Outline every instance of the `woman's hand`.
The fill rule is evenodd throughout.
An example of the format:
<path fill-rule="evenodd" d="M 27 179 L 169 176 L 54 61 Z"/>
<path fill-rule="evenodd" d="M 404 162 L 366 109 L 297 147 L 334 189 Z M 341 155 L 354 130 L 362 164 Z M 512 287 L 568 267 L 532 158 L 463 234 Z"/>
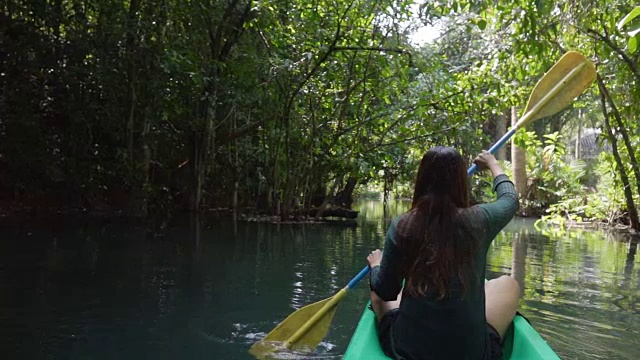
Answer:
<path fill-rule="evenodd" d="M 484 150 L 474 159 L 474 163 L 482 170 L 489 169 L 493 177 L 500 175 L 505 173 L 498 162 L 492 154 L 485 150 Z"/>
<path fill-rule="evenodd" d="M 473 162 L 482 170 L 490 169 L 493 167 L 499 167 L 499 164 L 495 158 L 492 154 L 485 150 L 483 150 L 474 160 Z"/>
<path fill-rule="evenodd" d="M 377 250 L 373 251 L 368 255 L 367 260 L 369 264 L 370 268 L 380 265 L 382 258 L 382 251 L 379 249 L 375 249 Z"/>

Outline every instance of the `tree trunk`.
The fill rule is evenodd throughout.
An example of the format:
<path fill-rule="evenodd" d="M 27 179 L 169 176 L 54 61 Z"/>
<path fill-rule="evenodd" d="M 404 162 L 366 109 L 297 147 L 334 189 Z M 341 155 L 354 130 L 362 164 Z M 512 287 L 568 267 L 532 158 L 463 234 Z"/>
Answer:
<path fill-rule="evenodd" d="M 191 165 L 191 186 L 189 208 L 192 211 L 199 211 L 202 199 L 202 192 L 206 174 L 209 154 L 214 145 L 212 141 L 215 135 L 213 127 L 213 110 L 209 103 L 203 104 L 204 102 L 200 104 L 206 107 L 204 118 L 204 127 L 201 132 L 193 132 L 192 137 L 193 151 Z M 214 100 L 217 97 L 213 96 Z M 196 113 L 200 113 L 198 110 Z"/>
<path fill-rule="evenodd" d="M 504 136 L 506 132 L 507 124 L 509 117 L 509 112 L 505 112 L 505 113 L 496 117 L 497 125 L 496 123 L 495 141 L 499 140 L 503 136 Z M 505 146 L 501 146 L 496 153 L 496 159 L 501 160 L 507 160 L 506 154 L 507 154 Z"/>
<path fill-rule="evenodd" d="M 201 200 L 202 185 L 204 178 L 204 168 L 202 164 L 203 161 L 201 152 L 203 147 L 201 144 L 201 140 L 197 134 L 193 134 L 192 144 L 193 150 L 191 165 L 191 181 L 189 203 L 189 210 L 198 212 Z"/>
<path fill-rule="evenodd" d="M 582 121 L 583 113 L 581 108 L 578 112 L 578 125 L 577 134 L 575 142 L 575 152 L 574 156 L 576 160 L 580 159 L 581 157 L 581 147 L 582 125 Z"/>
<path fill-rule="evenodd" d="M 606 132 L 612 148 L 612 153 L 616 162 L 619 175 L 622 182 L 630 220 L 631 226 L 637 232 L 640 228 L 637 209 L 634 202 L 627 172 L 618 150 L 617 140 L 612 131 L 609 118 L 609 114 L 607 109 L 605 92 L 600 78 L 598 77 L 600 88 L 601 105 L 604 117 L 604 121 Z"/>
<path fill-rule="evenodd" d="M 637 160 L 635 156 L 635 149 L 631 142 L 628 134 L 627 129 L 623 122 L 619 111 L 608 90 L 605 85 L 600 76 L 598 76 L 598 82 L 602 92 L 603 92 L 605 97 L 607 98 L 611 108 L 613 116 L 616 120 L 617 125 L 616 131 L 620 133 L 622 137 L 629 156 L 630 164 L 635 177 L 636 183 L 636 187 L 638 195 L 640 195 L 640 168 L 638 164 Z"/>
<path fill-rule="evenodd" d="M 233 140 L 233 174 L 234 180 L 232 198 L 232 205 L 233 219 L 235 223 L 238 213 L 239 203 L 238 205 L 239 185 L 240 178 L 243 174 L 239 160 L 238 139 Z M 234 115 L 233 124 L 234 132 L 237 128 L 237 116 Z"/>
<path fill-rule="evenodd" d="M 142 159 L 141 163 L 142 167 L 142 189 L 140 189 L 141 195 L 140 211 L 144 217 L 148 214 L 148 205 L 149 201 L 147 191 L 146 189 L 150 182 L 151 150 L 148 144 L 148 135 L 150 131 L 151 126 L 149 116 L 147 113 L 144 118 L 143 129 L 141 136 L 142 155 Z"/>
<path fill-rule="evenodd" d="M 239 181 L 236 180 L 234 183 L 233 195 L 232 200 L 232 206 L 233 216 L 234 222 L 237 218 L 238 212 L 238 199 L 239 185 Z"/>
<path fill-rule="evenodd" d="M 223 6 L 224 15 L 221 22 L 214 22 L 208 21 L 209 27 L 209 39 L 208 46 L 202 49 L 203 53 L 207 58 L 204 63 L 210 66 L 207 73 L 210 79 L 202 89 L 200 94 L 195 93 L 201 100 L 197 102 L 195 114 L 198 120 L 203 119 L 204 123 L 191 133 L 193 148 L 191 166 L 192 172 L 189 207 L 193 211 L 199 210 L 201 205 L 203 188 L 209 164 L 213 162 L 209 154 L 215 154 L 215 132 L 214 121 L 217 115 L 222 113 L 220 108 L 221 98 L 226 95 L 223 91 L 219 92 L 219 80 L 223 78 L 224 63 L 228 61 L 229 56 L 245 30 L 244 24 L 251 19 L 251 2 L 244 5 L 234 0 Z M 209 11 L 220 10 L 215 3 L 207 2 L 210 7 Z M 200 13 L 205 19 L 209 19 L 208 11 Z"/>
<path fill-rule="evenodd" d="M 132 73 L 130 77 L 130 102 L 128 118 L 127 123 L 127 148 L 128 160 L 131 167 L 135 167 L 134 152 L 134 138 L 135 116 L 136 97 L 135 90 L 135 75 Z"/>
<path fill-rule="evenodd" d="M 514 183 L 520 199 L 524 199 L 524 196 L 526 196 L 527 188 L 526 155 L 525 150 L 515 145 L 514 141 L 512 139 L 511 144 L 511 157 L 512 161 L 513 177 Z M 517 123 L 518 119 L 515 107 L 511 107 L 511 121 L 513 126 Z"/>
<path fill-rule="evenodd" d="M 288 219 L 291 214 L 293 203 L 293 197 L 295 189 L 295 185 L 292 178 L 291 174 L 287 171 L 285 186 L 282 192 L 282 199 L 280 207 L 280 212 L 281 220 L 284 221 L 288 220 Z"/>
<path fill-rule="evenodd" d="M 279 190 L 281 181 L 280 176 L 280 158 L 283 139 L 282 136 L 278 136 L 274 148 L 275 153 L 273 163 L 273 176 L 272 174 L 273 183 L 270 187 L 269 200 L 269 206 L 273 214 L 280 215 L 281 211 L 280 202 L 280 194 Z M 282 131 L 281 122 L 282 121 L 278 121 L 275 127 L 275 131 Z"/>
<path fill-rule="evenodd" d="M 390 216 L 390 199 L 392 182 L 390 178 L 386 173 L 384 177 L 383 194 L 383 216 L 385 220 L 386 221 Z"/>
<path fill-rule="evenodd" d="M 126 41 L 128 61 L 128 67 L 127 72 L 129 84 L 129 109 L 127 123 L 127 147 L 130 166 L 134 166 L 134 143 L 135 119 L 136 101 L 137 103 L 136 94 L 137 70 L 136 60 L 137 32 L 138 18 L 137 14 L 140 7 L 140 0 L 131 0 L 129 6 L 127 20 L 127 28 Z"/>
<path fill-rule="evenodd" d="M 323 202 L 318 209 L 318 210 L 315 216 L 315 219 L 320 219 L 318 218 L 322 217 L 327 205 L 331 202 L 331 199 L 333 199 L 335 192 L 338 186 L 342 181 L 343 177 L 337 177 L 330 191 L 325 197 Z"/>
<path fill-rule="evenodd" d="M 136 123 L 135 125 L 136 116 L 139 112 L 138 107 L 138 100 L 136 91 L 138 79 L 137 51 L 138 43 L 138 14 L 140 7 L 140 0 L 132 0 L 129 4 L 127 19 L 126 46 L 127 62 L 128 96 L 129 104 L 127 116 L 126 132 L 127 136 L 127 156 L 129 172 L 129 176 L 132 187 L 130 190 L 131 197 L 128 205 L 128 209 L 131 214 L 135 216 L 147 216 L 147 195 L 145 189 L 148 176 L 148 168 L 144 163 L 146 156 L 144 147 L 145 143 L 135 144 Z M 136 149 L 137 145 L 142 152 L 141 156 L 136 156 Z M 143 127 L 139 138 L 141 141 L 145 130 Z"/>
<path fill-rule="evenodd" d="M 334 204 L 337 206 L 346 208 L 351 209 L 353 202 L 353 193 L 357 184 L 358 180 L 354 176 L 349 176 L 345 185 L 343 189 L 335 196 L 334 200 Z"/>

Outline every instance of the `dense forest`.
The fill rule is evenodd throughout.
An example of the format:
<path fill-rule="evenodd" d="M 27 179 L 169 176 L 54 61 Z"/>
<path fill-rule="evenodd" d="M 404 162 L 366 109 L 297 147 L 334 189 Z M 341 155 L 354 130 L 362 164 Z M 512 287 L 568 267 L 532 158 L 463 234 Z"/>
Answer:
<path fill-rule="evenodd" d="M 0 208 L 4 213 L 22 209 L 78 209 L 94 211 L 119 211 L 136 216 L 171 213 L 176 210 L 245 209 L 278 215 L 283 219 L 327 206 L 350 208 L 354 193 L 373 188 L 406 193 L 422 152 L 437 143 L 456 147 L 470 159 L 497 139 L 520 114 L 533 85 L 566 50 L 578 50 L 597 64 L 598 78 L 586 93 L 560 114 L 538 121 L 517 135 L 514 145 L 497 156 L 513 166 L 524 215 L 543 215 L 548 222 L 618 222 L 639 230 L 637 206 L 640 202 L 640 77 L 639 58 L 640 8 L 619 0 L 581 1 L 490 1 L 446 0 L 426 2 L 371 0 L 297 0 L 128 0 L 9 0 L 0 6 Z M 475 177 L 473 193 L 478 200 L 490 195 L 486 177 Z M 439 34 L 434 41 L 417 43 L 413 32 L 428 27 Z"/>

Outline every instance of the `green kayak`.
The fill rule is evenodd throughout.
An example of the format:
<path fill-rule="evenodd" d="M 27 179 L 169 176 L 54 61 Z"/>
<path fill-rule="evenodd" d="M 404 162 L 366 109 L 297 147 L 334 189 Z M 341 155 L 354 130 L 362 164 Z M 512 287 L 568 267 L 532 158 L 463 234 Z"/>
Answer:
<path fill-rule="evenodd" d="M 557 355 L 526 319 L 519 315 L 514 318 L 513 326 L 508 333 L 503 345 L 503 359 L 522 360 L 529 360 L 540 359 L 549 360 L 560 359 Z M 385 355 L 380 347 L 375 326 L 375 317 L 374 313 L 367 304 L 346 351 L 343 360 L 386 360 L 390 359 Z"/>

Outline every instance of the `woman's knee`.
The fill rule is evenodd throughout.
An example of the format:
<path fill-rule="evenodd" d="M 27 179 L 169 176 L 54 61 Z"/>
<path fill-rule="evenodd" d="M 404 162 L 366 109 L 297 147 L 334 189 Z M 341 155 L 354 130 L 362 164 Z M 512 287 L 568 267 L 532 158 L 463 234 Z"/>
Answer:
<path fill-rule="evenodd" d="M 491 280 L 486 283 L 485 288 L 489 291 L 497 291 L 502 293 L 505 292 L 519 294 L 520 290 L 520 287 L 517 281 L 512 277 L 508 275 L 503 275 L 498 278 Z"/>
<path fill-rule="evenodd" d="M 507 275 L 504 275 L 496 279 L 489 281 L 486 285 L 485 290 L 486 296 L 488 301 L 498 303 L 500 307 L 505 307 L 503 306 L 517 308 L 521 292 L 519 285 L 515 279 Z"/>
<path fill-rule="evenodd" d="M 502 277 L 487 282 L 485 289 L 486 295 L 486 321 L 490 324 L 498 331 L 503 338 L 516 312 L 518 305 L 520 292 L 518 283 L 511 276 L 500 276 Z"/>
<path fill-rule="evenodd" d="M 504 288 L 504 291 L 508 291 L 507 292 L 516 294 L 516 295 L 520 293 L 520 286 L 516 280 L 512 277 L 508 275 L 502 275 L 496 280 L 500 282 L 500 286 Z"/>
<path fill-rule="evenodd" d="M 385 313 L 393 309 L 398 308 L 401 300 L 401 294 L 399 294 L 397 299 L 393 301 L 385 301 L 381 298 L 372 290 L 370 293 L 371 304 L 377 319 L 381 320 Z"/>

